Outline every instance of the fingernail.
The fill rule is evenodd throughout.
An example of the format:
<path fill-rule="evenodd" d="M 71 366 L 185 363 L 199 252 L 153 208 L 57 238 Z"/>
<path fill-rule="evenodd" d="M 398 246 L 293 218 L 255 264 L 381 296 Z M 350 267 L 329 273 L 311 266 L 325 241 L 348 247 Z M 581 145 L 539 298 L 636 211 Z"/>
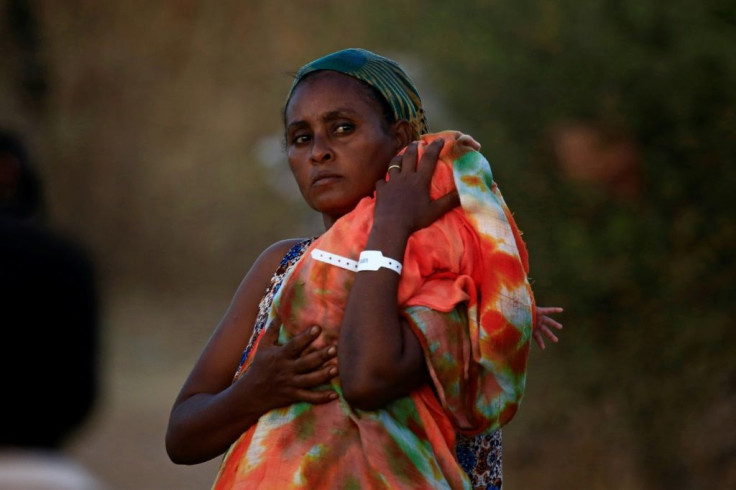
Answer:
<path fill-rule="evenodd" d="M 336 351 L 336 348 L 333 346 L 329 348 L 327 352 L 330 355 L 335 355 Z"/>
<path fill-rule="evenodd" d="M 316 326 L 312 326 L 310 330 L 310 334 L 315 335 L 317 335 L 319 332 L 319 327 L 315 325 Z"/>
<path fill-rule="evenodd" d="M 333 400 L 337 398 L 338 397 L 337 393 L 334 393 L 334 392 L 329 395 L 330 399 L 334 399 Z"/>
<path fill-rule="evenodd" d="M 332 376 L 335 376 L 337 373 L 337 369 L 333 367 L 334 368 L 329 369 L 328 373 Z"/>

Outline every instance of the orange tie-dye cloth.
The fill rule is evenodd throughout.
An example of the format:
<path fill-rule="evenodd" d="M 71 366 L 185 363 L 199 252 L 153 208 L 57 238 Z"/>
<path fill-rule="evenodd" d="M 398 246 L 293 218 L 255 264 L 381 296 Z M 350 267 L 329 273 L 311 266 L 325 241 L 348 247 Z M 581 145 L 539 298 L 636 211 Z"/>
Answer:
<path fill-rule="evenodd" d="M 521 236 L 494 180 L 487 160 L 475 149 L 480 146 L 468 136 L 454 131 L 422 136 L 420 154 L 429 142 L 441 136 L 445 141 L 432 182 L 430 194 L 435 199 L 456 188 L 462 204 L 428 227 L 413 234 L 408 241 L 398 293 L 400 311 L 422 343 L 434 390 L 428 385 L 375 411 L 363 411 L 349 406 L 342 396 L 338 377 L 331 383 L 340 398 L 324 405 L 298 403 L 268 412 L 233 444 L 224 459 L 214 489 L 249 488 L 470 488 L 470 482 L 454 455 L 455 431 L 470 435 L 497 429 L 513 418 L 523 394 L 534 308 L 532 293 L 527 279 L 528 267 L 527 254 Z M 284 281 L 274 300 L 269 319 L 282 322 L 280 340 L 284 342 L 314 324 L 324 329 L 316 347 L 337 341 L 345 306 L 356 272 L 313 258 L 319 251 L 357 261 L 372 227 L 374 198 L 369 196 L 316 240 Z M 247 370 L 252 354 L 240 372 Z"/>

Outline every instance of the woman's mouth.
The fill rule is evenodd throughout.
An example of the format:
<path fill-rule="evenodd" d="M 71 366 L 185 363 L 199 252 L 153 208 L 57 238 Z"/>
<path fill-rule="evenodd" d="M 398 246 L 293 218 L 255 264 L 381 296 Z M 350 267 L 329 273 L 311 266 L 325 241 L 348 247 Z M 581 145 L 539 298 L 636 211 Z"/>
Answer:
<path fill-rule="evenodd" d="M 319 173 L 312 181 L 312 185 L 315 186 L 326 185 L 337 181 L 342 178 L 339 174 L 325 172 L 323 173 Z"/>

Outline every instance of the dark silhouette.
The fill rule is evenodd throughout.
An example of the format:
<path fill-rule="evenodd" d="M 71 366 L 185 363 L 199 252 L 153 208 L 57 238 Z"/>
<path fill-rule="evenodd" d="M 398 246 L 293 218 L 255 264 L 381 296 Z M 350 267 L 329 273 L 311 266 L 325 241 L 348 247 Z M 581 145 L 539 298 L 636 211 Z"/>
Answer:
<path fill-rule="evenodd" d="M 93 267 L 85 252 L 78 246 L 47 228 L 42 222 L 43 202 L 40 180 L 30 163 L 27 153 L 19 138 L 0 130 L 0 325 L 3 337 L 0 349 L 0 380 L 5 394 L 2 420 L 0 424 L 0 447 L 17 447 L 25 449 L 57 449 L 90 413 L 97 393 L 97 300 Z"/>

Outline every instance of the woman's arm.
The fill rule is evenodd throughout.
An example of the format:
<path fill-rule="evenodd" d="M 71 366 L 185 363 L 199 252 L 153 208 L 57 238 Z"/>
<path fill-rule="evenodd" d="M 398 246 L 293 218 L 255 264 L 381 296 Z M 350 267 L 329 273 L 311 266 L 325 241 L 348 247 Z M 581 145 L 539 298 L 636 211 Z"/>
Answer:
<path fill-rule="evenodd" d="M 428 377 L 422 349 L 418 339 L 400 317 L 397 302 L 397 295 L 400 276 L 390 269 L 382 268 L 376 271 L 364 271 L 358 272 L 350 293 L 340 333 L 338 360 L 343 395 L 350 404 L 361 409 L 375 409 L 394 399 L 405 395 L 427 381 Z M 429 194 L 429 185 L 443 141 L 437 140 L 426 148 L 421 161 L 417 166 L 417 143 L 411 143 L 401 160 L 395 159 L 392 164 L 401 162 L 401 170 L 390 170 L 390 182 L 377 182 L 377 194 L 373 225 L 366 246 L 366 250 L 379 250 L 385 256 L 401 262 L 409 236 L 415 231 L 427 226 L 459 204 L 457 193 L 452 193 L 432 202 Z"/>
<path fill-rule="evenodd" d="M 263 414 L 272 409 L 299 401 L 325 403 L 337 397 L 333 391 L 310 391 L 336 375 L 335 364 L 325 365 L 326 361 L 335 358 L 335 345 L 318 350 L 309 349 L 311 342 L 319 335 L 319 329 L 305 331 L 283 346 L 276 345 L 278 326 L 274 325 L 264 335 L 248 370 L 233 384 L 232 379 L 246 345 L 250 338 L 258 312 L 258 305 L 281 259 L 297 241 L 289 240 L 276 243 L 263 252 L 241 283 L 227 311 L 204 349 L 177 397 L 171 412 L 165 445 L 169 456 L 176 464 L 192 464 L 206 461 L 222 453 Z"/>

